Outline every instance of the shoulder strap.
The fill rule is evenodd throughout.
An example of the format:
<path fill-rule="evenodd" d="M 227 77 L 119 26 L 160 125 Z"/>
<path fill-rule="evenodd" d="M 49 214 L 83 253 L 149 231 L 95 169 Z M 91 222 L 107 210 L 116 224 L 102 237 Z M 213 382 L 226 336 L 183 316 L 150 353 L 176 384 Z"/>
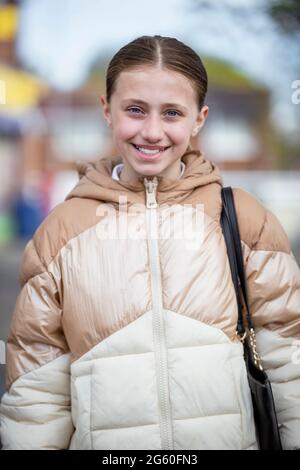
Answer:
<path fill-rule="evenodd" d="M 240 236 L 234 201 L 233 193 L 231 187 L 223 187 L 221 191 L 222 201 L 221 224 L 227 248 L 232 278 L 234 284 L 238 306 L 238 317 L 237 330 L 239 335 L 242 336 L 245 332 L 245 327 L 243 319 L 243 300 L 246 310 L 246 315 L 247 325 L 249 329 L 253 328 L 250 313 L 244 267 Z"/>

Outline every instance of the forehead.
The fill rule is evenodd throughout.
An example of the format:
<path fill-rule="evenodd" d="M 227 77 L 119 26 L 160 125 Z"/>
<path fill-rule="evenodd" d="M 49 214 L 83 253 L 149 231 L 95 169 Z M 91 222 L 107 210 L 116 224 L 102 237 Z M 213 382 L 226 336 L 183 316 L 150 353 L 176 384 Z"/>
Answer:
<path fill-rule="evenodd" d="M 169 70 L 164 70 L 146 66 L 142 68 L 137 68 L 121 72 L 117 80 L 115 91 L 112 96 L 119 100 L 129 100 L 133 98 L 147 102 L 157 102 L 185 104 L 191 104 L 196 101 L 196 96 L 195 91 L 190 80 L 180 73 Z"/>

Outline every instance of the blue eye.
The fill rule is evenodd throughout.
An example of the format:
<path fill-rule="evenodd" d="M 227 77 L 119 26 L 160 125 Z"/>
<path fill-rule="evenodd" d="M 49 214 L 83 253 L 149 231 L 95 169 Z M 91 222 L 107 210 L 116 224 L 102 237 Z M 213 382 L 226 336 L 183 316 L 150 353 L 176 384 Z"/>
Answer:
<path fill-rule="evenodd" d="M 180 115 L 179 114 L 178 112 L 174 110 L 166 111 L 169 113 L 176 113 L 176 115 Z M 177 117 L 173 115 L 172 117 Z"/>
<path fill-rule="evenodd" d="M 131 107 L 126 110 L 133 114 L 139 114 L 139 112 L 137 113 L 136 111 L 141 111 L 141 109 L 136 107 Z M 177 114 L 169 115 L 169 117 L 173 117 L 180 116 L 180 113 L 175 110 L 170 110 L 165 113 L 175 113 Z"/>
<path fill-rule="evenodd" d="M 136 107 L 130 107 L 132 108 L 128 108 L 128 111 L 136 110 L 140 111 L 140 109 Z"/>

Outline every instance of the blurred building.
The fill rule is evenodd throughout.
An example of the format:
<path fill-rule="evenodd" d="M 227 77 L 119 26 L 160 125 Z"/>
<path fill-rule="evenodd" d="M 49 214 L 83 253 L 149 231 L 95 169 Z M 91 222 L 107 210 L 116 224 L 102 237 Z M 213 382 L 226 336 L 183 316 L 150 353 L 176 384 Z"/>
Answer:
<path fill-rule="evenodd" d="M 91 157 L 90 150 L 93 134 L 85 132 L 86 123 L 93 120 L 85 95 L 58 93 L 33 74 L 25 70 L 18 60 L 16 49 L 18 30 L 19 14 L 17 2 L 1 2 L 0 7 L 0 156 L 1 160 L 0 187 L 0 243 L 4 243 L 18 237 L 29 239 L 47 214 L 56 204 L 62 200 L 77 180 L 74 161 L 82 158 Z M 76 150 L 80 143 L 82 152 Z M 77 145 L 70 145 L 71 141 Z"/>
<path fill-rule="evenodd" d="M 45 144 L 45 122 L 39 107 L 40 101 L 47 92 L 47 86 L 34 76 L 23 70 L 18 61 L 16 53 L 16 41 L 18 26 L 18 7 L 12 2 L 5 3 L 0 5 L 0 80 L 2 93 L 0 107 L 0 154 L 1 162 L 0 191 L 0 241 L 5 241 L 17 234 L 28 235 L 41 220 L 43 216 L 45 203 L 42 199 L 43 160 L 40 158 Z"/>
<path fill-rule="evenodd" d="M 16 2 L 1 2 L 0 10 L 0 156 L 3 170 L 0 177 L 0 243 L 18 236 L 29 238 L 50 210 L 63 200 L 78 178 L 75 168 L 76 162 L 82 160 L 92 161 L 110 155 L 115 156 L 118 151 L 113 145 L 111 134 L 103 118 L 99 95 L 105 94 L 105 73 L 108 60 L 101 56 L 91 67 L 88 79 L 80 86 L 72 91 L 55 90 L 22 67 L 17 58 L 16 45 L 18 34 L 18 10 Z M 210 109 L 209 116 L 200 134 L 192 139 L 192 148 L 200 148 L 208 159 L 213 160 L 223 170 L 276 170 L 276 153 L 274 149 L 274 132 L 270 123 L 270 94 L 268 90 L 231 65 L 200 54 L 208 73 L 209 82 L 206 103 Z"/>
<path fill-rule="evenodd" d="M 276 159 L 273 146 L 273 132 L 270 122 L 270 94 L 269 90 L 229 64 L 212 58 L 205 57 L 203 61 L 206 67 L 208 75 L 208 90 L 206 102 L 210 109 L 210 113 L 203 129 L 199 136 L 197 143 L 209 159 L 215 161 L 221 169 L 232 170 L 268 170 L 276 168 Z"/>

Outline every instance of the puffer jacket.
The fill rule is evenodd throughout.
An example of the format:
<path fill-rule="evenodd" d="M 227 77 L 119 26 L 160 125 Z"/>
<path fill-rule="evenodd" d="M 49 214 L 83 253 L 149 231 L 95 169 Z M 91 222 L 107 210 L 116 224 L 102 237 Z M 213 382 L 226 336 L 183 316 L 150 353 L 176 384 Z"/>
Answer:
<path fill-rule="evenodd" d="M 237 308 L 225 243 L 220 224 L 222 179 L 217 167 L 189 147 L 182 158 L 186 170 L 176 182 L 163 177 L 127 183 L 111 178 L 116 159 L 103 159 L 95 163 L 79 165 L 80 180 L 64 201 L 51 211 L 27 245 L 22 259 L 20 279 L 22 287 L 16 303 L 7 349 L 6 390 L 1 402 L 1 436 L 4 449 L 257 449 L 250 394 L 243 357 L 243 347 L 236 334 Z M 285 233 L 277 218 L 250 194 L 238 188 L 234 188 L 252 316 L 256 329 L 258 350 L 272 384 L 284 449 L 300 448 L 300 273 Z"/>

